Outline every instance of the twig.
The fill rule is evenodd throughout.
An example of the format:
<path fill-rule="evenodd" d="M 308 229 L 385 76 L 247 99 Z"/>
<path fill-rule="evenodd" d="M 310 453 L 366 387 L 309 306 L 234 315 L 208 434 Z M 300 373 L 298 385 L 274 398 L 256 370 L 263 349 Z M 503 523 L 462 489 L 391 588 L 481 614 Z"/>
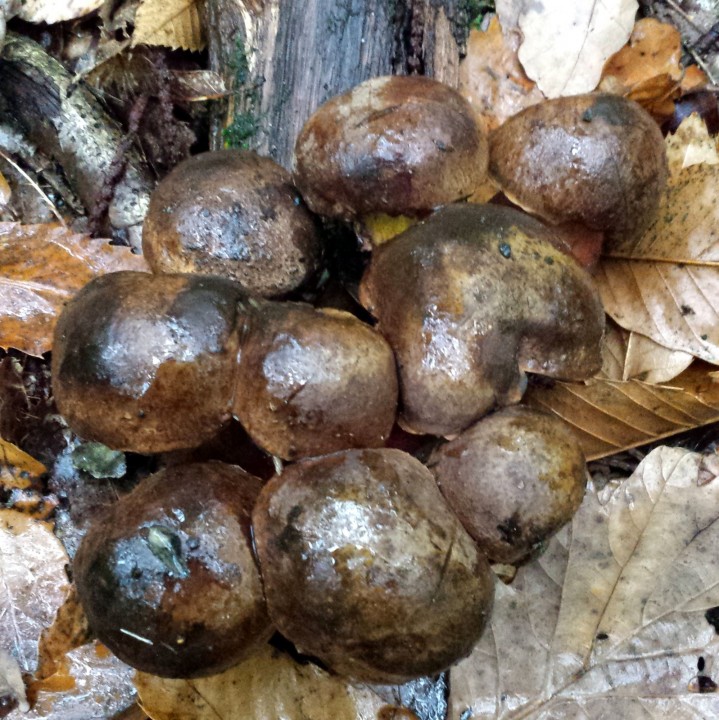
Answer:
<path fill-rule="evenodd" d="M 4 159 L 17 172 L 35 189 L 42 199 L 49 207 L 52 212 L 64 228 L 67 229 L 67 225 L 64 219 L 48 196 L 42 189 L 23 169 L 1 150 L 0 151 L 0 158 Z"/>

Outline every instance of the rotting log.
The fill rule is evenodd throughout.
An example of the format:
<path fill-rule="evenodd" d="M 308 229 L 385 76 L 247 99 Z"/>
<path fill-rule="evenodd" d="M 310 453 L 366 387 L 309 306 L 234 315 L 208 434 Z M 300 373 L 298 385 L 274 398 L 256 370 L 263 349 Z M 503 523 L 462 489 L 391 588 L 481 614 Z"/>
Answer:
<path fill-rule="evenodd" d="M 150 192 L 154 184 L 151 173 L 137 151 L 132 148 L 123 153 L 125 136 L 117 123 L 108 116 L 95 96 L 80 83 L 75 83 L 71 75 L 36 43 L 20 35 L 8 33 L 0 57 L 0 119 L 19 127 L 26 137 L 61 166 L 73 190 L 81 200 L 90 216 L 103 201 L 109 182 L 113 186 L 107 214 L 109 226 L 103 230 L 128 241 L 132 247 L 139 248 L 142 222 L 148 205 Z M 124 168 L 116 183 L 112 181 L 120 153 Z"/>
<path fill-rule="evenodd" d="M 213 119 L 211 146 L 216 149 L 227 145 L 249 147 L 289 167 L 295 138 L 306 119 L 325 100 L 371 77 L 393 74 L 419 74 L 432 76 L 452 86 L 457 85 L 459 60 L 464 53 L 470 21 L 471 2 L 467 0 L 309 0 L 302 2 L 291 0 L 209 0 L 206 6 L 210 67 L 223 75 L 231 94 L 227 102 L 218 106 Z"/>

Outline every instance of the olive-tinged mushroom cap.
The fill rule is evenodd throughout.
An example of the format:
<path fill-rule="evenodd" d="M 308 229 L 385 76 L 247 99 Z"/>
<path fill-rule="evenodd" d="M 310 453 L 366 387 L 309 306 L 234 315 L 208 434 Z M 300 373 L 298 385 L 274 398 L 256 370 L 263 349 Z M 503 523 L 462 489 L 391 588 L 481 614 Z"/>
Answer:
<path fill-rule="evenodd" d="M 519 401 L 524 387 L 524 370 L 576 381 L 592 376 L 601 366 L 600 344 L 605 322 L 601 301 L 590 276 L 571 258 L 555 248 L 551 231 L 533 218 L 511 208 L 489 205 L 457 205 L 443 209 L 376 250 L 360 288 L 361 301 L 378 320 L 378 329 L 389 341 L 398 359 L 403 426 L 415 432 L 450 436 L 460 432 L 495 406 Z"/>
<path fill-rule="evenodd" d="M 311 209 L 320 214 L 349 220 L 372 213 L 415 214 L 469 196 L 485 177 L 487 165 L 487 140 L 477 124 L 471 106 L 454 90 L 430 78 L 392 76 L 371 79 L 322 105 L 306 123 L 298 136 L 293 163 L 295 182 Z"/>
<path fill-rule="evenodd" d="M 434 452 L 428 466 L 434 472 L 442 493 L 464 527 L 493 562 L 516 563 L 528 556 L 573 517 L 584 496 L 587 473 L 584 457 L 577 439 L 568 426 L 557 417 L 531 408 L 520 406 L 501 410 L 483 419 Z"/>
<path fill-rule="evenodd" d="M 117 502 L 95 521 L 79 547 L 73 567 L 78 593 L 92 630 L 117 656 L 137 669 L 165 677 L 193 677 L 217 673 L 237 663 L 252 649 L 269 639 L 272 631 L 266 609 L 260 575 L 252 549 L 251 512 L 262 482 L 236 467 L 215 463 L 172 467 L 143 480 L 134 491 Z"/>
<path fill-rule="evenodd" d="M 668 174 L 664 142 L 658 125 L 640 105 L 623 97 L 605 94 L 590 94 L 555 99 L 529 107 L 508 120 L 490 135 L 490 174 L 510 199 L 524 209 L 550 223 L 580 222 L 593 230 L 605 231 L 608 242 L 638 237 L 655 219 Z"/>
<path fill-rule="evenodd" d="M 242 344 L 233 409 L 234 414 L 257 444 L 272 454 L 288 460 L 358 447 L 383 446 L 395 421 L 398 385 L 394 356 L 388 344 L 381 335 L 348 313 L 332 309 L 318 310 L 300 303 L 275 303 L 265 302 L 255 304 L 256 312 L 247 317 L 242 333 Z"/>
<path fill-rule="evenodd" d="M 154 190 L 143 228 L 143 251 L 153 271 L 165 273 L 199 273 L 223 276 L 236 280 L 249 292 L 267 297 L 282 295 L 299 287 L 315 273 L 319 266 L 321 254 L 321 242 L 315 220 L 303 204 L 288 172 L 272 160 L 249 151 L 224 150 L 197 155 L 179 164 Z"/>
<path fill-rule="evenodd" d="M 270 616 L 278 629 L 302 651 L 319 658 L 337 672 L 362 681 L 396 683 L 439 672 L 470 653 L 489 617 L 493 598 L 493 578 L 485 560 L 444 501 L 430 472 L 418 461 L 399 450 L 364 450 L 344 452 L 296 464 L 265 485 L 253 513 L 253 524 Z"/>
<path fill-rule="evenodd" d="M 101 276 L 84 287 L 65 307 L 55 330 L 52 367 L 53 389 L 59 410 L 72 429 L 85 439 L 99 441 L 115 449 L 150 453 L 195 446 L 212 437 L 229 418 L 238 343 L 235 329 L 243 295 L 236 282 L 213 277 L 121 272 Z"/>

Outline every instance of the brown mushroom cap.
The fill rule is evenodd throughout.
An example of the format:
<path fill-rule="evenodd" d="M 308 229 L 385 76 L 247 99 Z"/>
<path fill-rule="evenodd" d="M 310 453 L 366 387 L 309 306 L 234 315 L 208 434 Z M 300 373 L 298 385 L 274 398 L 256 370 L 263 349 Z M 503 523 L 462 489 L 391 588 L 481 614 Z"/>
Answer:
<path fill-rule="evenodd" d="M 592 376 L 601 366 L 600 344 L 606 316 L 591 277 L 570 257 L 553 247 L 553 233 L 536 220 L 512 208 L 490 205 L 458 205 L 446 207 L 376 250 L 360 287 L 360 298 L 367 309 L 378 319 L 378 328 L 394 349 L 399 367 L 403 425 L 414 432 L 447 435 L 457 434 L 495 406 L 518 402 L 524 389 L 524 370 L 576 381 Z"/>
<path fill-rule="evenodd" d="M 288 460 L 357 447 L 383 446 L 395 421 L 398 387 L 394 356 L 388 344 L 381 335 L 348 313 L 332 309 L 318 310 L 302 303 L 256 303 L 256 312 L 248 317 L 242 332 L 242 344 L 233 409 L 234 414 L 257 444 L 272 454 Z"/>
<path fill-rule="evenodd" d="M 269 639 L 272 631 L 266 609 L 259 571 L 253 554 L 250 524 L 252 508 L 262 482 L 238 468 L 216 462 L 172 467 L 143 480 L 134 491 L 114 504 L 94 523 L 80 545 L 73 567 L 78 593 L 92 630 L 117 656 L 137 669 L 165 677 L 193 677 L 217 673 L 237 663 L 253 648 Z"/>
<path fill-rule="evenodd" d="M 52 368 L 53 388 L 58 408 L 72 429 L 85 439 L 96 440 L 116 449 L 150 453 L 195 446 L 212 437 L 229 418 L 238 343 L 236 328 L 240 302 L 244 296 L 236 283 L 216 277 L 119 272 L 98 277 L 83 288 L 65 307 L 55 330 Z"/>
<path fill-rule="evenodd" d="M 249 292 L 267 297 L 281 295 L 299 287 L 319 268 L 321 244 L 315 220 L 305 207 L 286 170 L 273 161 L 249 151 L 224 150 L 197 155 L 179 164 L 154 190 L 143 228 L 143 251 L 153 272 L 166 273 L 199 273 L 223 276 L 236 280 Z"/>
<path fill-rule="evenodd" d="M 452 441 L 436 450 L 430 458 L 429 467 L 434 473 L 443 495 L 465 528 L 493 562 L 515 563 L 530 555 L 536 547 L 547 540 L 574 516 L 584 497 L 587 473 L 584 458 L 578 440 L 564 422 L 554 416 L 531 408 L 519 406 L 501 410 L 481 420 Z"/>
<path fill-rule="evenodd" d="M 440 672 L 469 653 L 480 636 L 490 614 L 493 597 L 493 579 L 485 560 L 443 500 L 431 474 L 420 462 L 400 451 L 389 449 L 349 451 L 298 463 L 271 480 L 263 489 L 253 513 L 253 524 L 270 616 L 280 630 L 303 652 L 318 657 L 336 671 L 362 681 L 393 683 Z"/>
<path fill-rule="evenodd" d="M 471 106 L 454 90 L 434 80 L 419 76 L 405 77 L 391 76 L 371 79 L 323 104 L 306 123 L 298 136 L 294 159 L 294 180 L 311 209 L 321 214 L 350 220 L 369 213 L 414 214 L 469 196 L 485 177 L 487 165 L 487 140 L 477 124 Z"/>
<path fill-rule="evenodd" d="M 605 231 L 608 241 L 637 237 L 649 226 L 657 214 L 660 197 L 665 187 L 668 173 L 664 142 L 658 125 L 640 105 L 623 97 L 606 94 L 588 94 L 555 99 L 529 107 L 508 120 L 490 134 L 490 174 L 510 199 L 524 209 L 550 223 L 580 222 L 593 230 Z"/>

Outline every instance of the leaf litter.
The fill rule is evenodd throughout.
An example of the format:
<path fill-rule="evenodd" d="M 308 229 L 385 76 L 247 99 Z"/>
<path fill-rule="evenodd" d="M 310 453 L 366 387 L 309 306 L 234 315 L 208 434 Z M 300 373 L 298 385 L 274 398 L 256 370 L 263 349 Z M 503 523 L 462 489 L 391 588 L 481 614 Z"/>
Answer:
<path fill-rule="evenodd" d="M 553 538 L 542 558 L 520 569 L 512 586 L 499 585 L 490 627 L 470 657 L 451 671 L 450 718 L 548 719 L 581 718 L 670 718 L 678 720 L 715 717 L 719 702 L 716 695 L 700 693 L 698 678 L 719 651 L 719 636 L 711 620 L 719 605 L 719 491 L 718 481 L 698 483 L 703 456 L 685 449 L 662 447 L 647 455 L 630 479 L 597 493 L 591 485 L 574 521 Z"/>

